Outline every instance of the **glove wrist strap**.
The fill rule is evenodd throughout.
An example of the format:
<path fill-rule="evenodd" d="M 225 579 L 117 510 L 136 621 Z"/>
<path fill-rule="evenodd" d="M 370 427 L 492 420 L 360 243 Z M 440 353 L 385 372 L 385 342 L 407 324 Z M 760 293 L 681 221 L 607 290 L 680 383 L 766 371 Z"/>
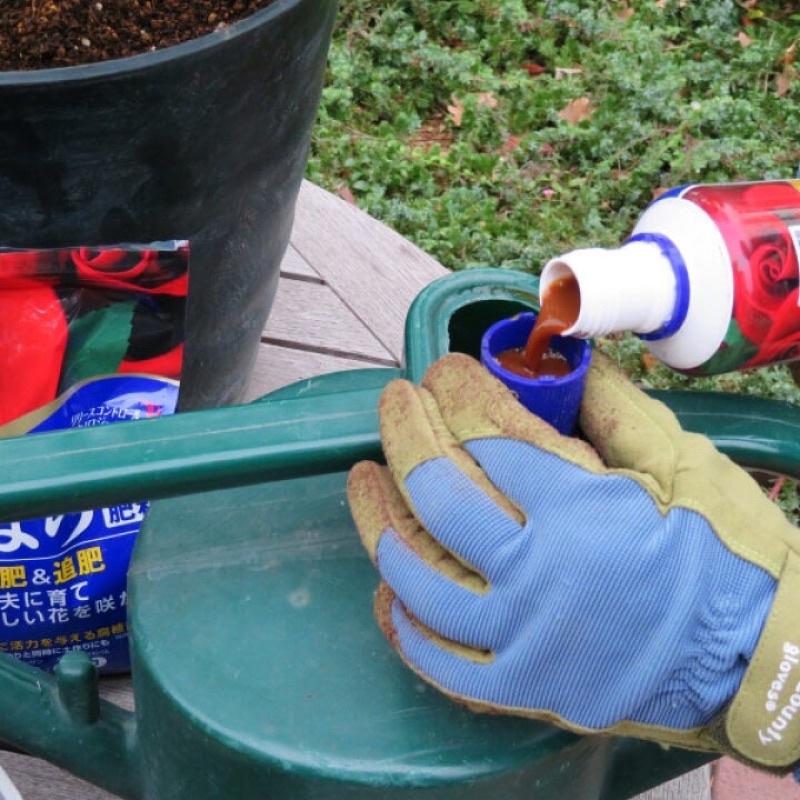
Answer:
<path fill-rule="evenodd" d="M 800 761 L 800 616 L 800 556 L 789 551 L 779 582 L 774 602 L 752 659 L 739 690 L 725 716 L 725 734 L 732 749 L 747 760 L 767 768 L 783 770 Z"/>

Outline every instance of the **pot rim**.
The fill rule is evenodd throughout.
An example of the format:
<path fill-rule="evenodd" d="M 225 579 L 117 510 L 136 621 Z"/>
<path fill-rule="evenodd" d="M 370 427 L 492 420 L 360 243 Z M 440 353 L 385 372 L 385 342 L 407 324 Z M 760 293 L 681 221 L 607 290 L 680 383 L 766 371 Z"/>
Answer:
<path fill-rule="evenodd" d="M 234 40 L 298 6 L 306 0 L 275 0 L 270 5 L 219 30 L 212 31 L 199 37 L 160 49 L 130 56 L 85 64 L 41 69 L 13 70 L 0 70 L 0 88 L 12 86 L 33 86 L 42 84 L 76 82 L 124 75 L 168 62 L 191 56 L 226 42 Z"/>

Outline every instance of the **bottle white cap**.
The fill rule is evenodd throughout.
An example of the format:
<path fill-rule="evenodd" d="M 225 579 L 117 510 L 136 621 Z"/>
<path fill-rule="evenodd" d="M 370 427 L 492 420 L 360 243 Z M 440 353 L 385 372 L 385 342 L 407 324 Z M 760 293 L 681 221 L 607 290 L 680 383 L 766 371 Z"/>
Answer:
<path fill-rule="evenodd" d="M 589 338 L 627 331 L 646 334 L 659 330 L 673 315 L 676 305 L 677 281 L 673 266 L 657 243 L 634 241 L 615 249 L 591 248 L 575 250 L 552 260 L 545 265 L 540 278 L 540 294 L 543 299 L 554 281 L 571 276 L 575 278 L 580 292 L 580 308 L 577 320 L 563 335 Z"/>

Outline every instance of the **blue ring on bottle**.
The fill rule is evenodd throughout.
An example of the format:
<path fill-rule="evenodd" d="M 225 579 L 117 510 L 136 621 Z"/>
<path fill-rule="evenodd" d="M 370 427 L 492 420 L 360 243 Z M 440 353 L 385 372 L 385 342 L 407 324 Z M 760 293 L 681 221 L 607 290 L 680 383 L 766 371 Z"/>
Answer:
<path fill-rule="evenodd" d="M 642 242 L 656 244 L 670 263 L 676 280 L 676 298 L 672 313 L 669 319 L 658 330 L 644 334 L 638 334 L 639 338 L 646 341 L 656 341 L 666 338 L 675 334 L 685 321 L 688 313 L 690 298 L 690 288 L 688 270 L 682 255 L 674 243 L 667 237 L 661 234 L 653 233 L 639 233 L 628 238 L 625 243 Z"/>

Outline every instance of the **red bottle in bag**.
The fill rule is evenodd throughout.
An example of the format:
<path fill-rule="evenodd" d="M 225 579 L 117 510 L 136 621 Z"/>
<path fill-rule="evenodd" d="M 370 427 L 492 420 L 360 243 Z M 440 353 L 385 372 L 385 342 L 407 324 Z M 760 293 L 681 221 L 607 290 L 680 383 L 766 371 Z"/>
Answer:
<path fill-rule="evenodd" d="M 642 337 L 657 358 L 674 368 L 702 376 L 800 358 L 800 181 L 769 181 L 765 182 L 688 186 L 670 190 L 653 203 L 638 221 L 630 238 L 618 249 L 591 248 L 572 251 L 547 263 L 541 277 L 542 295 L 555 280 L 571 275 L 578 281 L 581 297 L 580 313 L 574 325 L 563 334 L 590 337 L 631 330 Z"/>

